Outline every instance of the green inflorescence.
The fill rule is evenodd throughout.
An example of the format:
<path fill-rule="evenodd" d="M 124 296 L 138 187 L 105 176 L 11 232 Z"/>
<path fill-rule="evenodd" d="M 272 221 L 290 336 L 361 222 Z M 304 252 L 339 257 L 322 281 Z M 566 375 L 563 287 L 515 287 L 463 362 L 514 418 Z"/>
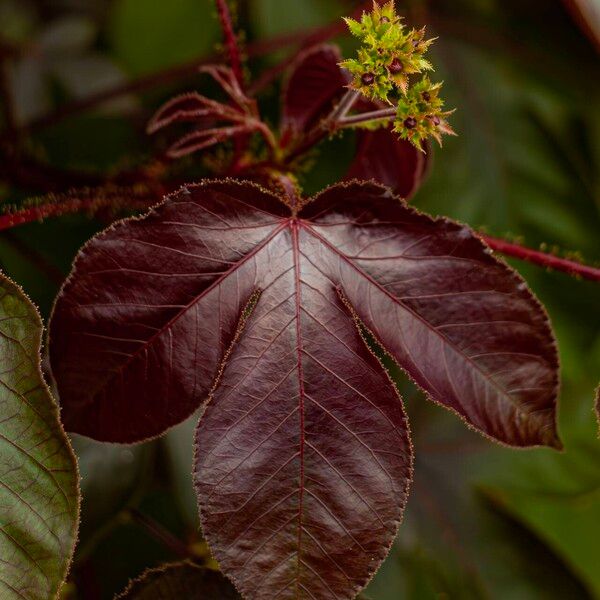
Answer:
<path fill-rule="evenodd" d="M 425 29 L 407 29 L 396 12 L 393 0 L 381 5 L 374 1 L 372 12 L 363 14 L 360 22 L 349 18 L 345 19 L 352 34 L 361 41 L 362 46 L 358 51 L 357 58 L 343 61 L 340 65 L 349 71 L 353 77 L 351 87 L 359 91 L 370 100 L 384 102 L 398 107 L 394 128 L 401 138 L 409 141 L 419 149 L 423 151 L 423 142 L 432 136 L 441 146 L 442 134 L 455 135 L 446 118 L 453 111 L 443 111 L 443 100 L 438 96 L 442 83 L 432 84 L 425 72 L 434 70 L 432 64 L 424 57 L 434 40 L 425 38 Z M 420 80 L 414 81 L 420 74 Z"/>

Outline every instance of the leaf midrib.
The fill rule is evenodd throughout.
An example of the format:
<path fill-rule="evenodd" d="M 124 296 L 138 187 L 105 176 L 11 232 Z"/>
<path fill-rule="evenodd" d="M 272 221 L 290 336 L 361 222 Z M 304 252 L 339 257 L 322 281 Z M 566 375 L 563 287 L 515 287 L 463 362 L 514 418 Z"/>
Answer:
<path fill-rule="evenodd" d="M 367 273 L 358 267 L 350 258 L 340 251 L 324 237 L 314 230 L 309 221 L 303 221 L 302 225 L 304 229 L 329 249 L 357 272 L 388 297 L 393 303 L 398 305 L 424 324 L 426 328 L 436 335 L 446 344 L 474 368 L 483 378 L 487 382 L 501 394 L 518 413 L 529 415 L 516 402 L 505 389 L 504 389 L 486 373 L 468 356 L 458 347 L 454 344 L 442 333 L 429 323 L 426 319 L 393 295 Z"/>
<path fill-rule="evenodd" d="M 179 311 L 163 326 L 154 333 L 145 343 L 140 345 L 123 364 L 113 371 L 111 375 L 89 400 L 87 404 L 93 403 L 96 399 L 97 395 L 103 392 L 111 383 L 113 379 L 129 367 L 132 362 L 136 360 L 144 349 L 150 347 L 154 342 L 158 338 L 169 329 L 200 300 L 217 287 L 233 273 L 258 254 L 264 248 L 282 231 L 286 228 L 291 220 L 291 217 L 282 221 L 275 229 L 240 260 L 233 265 L 228 269 L 203 291 L 192 299 L 188 304 Z"/>

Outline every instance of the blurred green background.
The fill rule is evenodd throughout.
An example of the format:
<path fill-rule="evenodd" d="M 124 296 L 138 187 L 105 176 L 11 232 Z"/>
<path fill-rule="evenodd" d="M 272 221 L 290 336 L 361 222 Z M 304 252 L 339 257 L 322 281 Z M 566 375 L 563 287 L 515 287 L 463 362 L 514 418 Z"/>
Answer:
<path fill-rule="evenodd" d="M 592 407 L 594 390 L 600 379 L 600 286 L 520 263 L 514 263 L 548 309 L 559 341 L 563 382 L 560 400 L 560 430 L 567 449 L 562 454 L 543 449 L 520 451 L 499 447 L 470 431 L 453 416 L 428 402 L 397 373 L 410 417 L 416 456 L 416 474 L 404 522 L 389 557 L 364 593 L 372 600 L 489 598 L 507 600 L 600 598 L 600 443 Z M 396 0 L 410 24 L 427 24 L 431 33 L 440 37 L 433 50 L 437 78 L 444 80 L 447 105 L 458 109 L 451 122 L 459 134 L 434 154 L 428 179 L 411 202 L 432 214 L 445 214 L 498 236 L 517 236 L 533 248 L 543 244 L 562 253 L 579 252 L 590 264 L 600 262 L 600 3 L 596 0 Z M 10 204 L 50 191 L 67 189 L 72 175 L 87 183 L 146 163 L 159 152 L 160 143 L 145 137 L 144 123 L 155 108 L 176 91 L 206 88 L 207 82 L 193 71 L 194 62 L 214 52 L 220 36 L 212 0 L 0 0 L 0 52 L 4 103 L 11 102 L 14 123 L 4 121 L 0 147 L 0 202 Z M 83 481 L 83 516 L 79 545 L 65 597 L 92 600 L 110 598 L 146 567 L 178 558 L 173 549 L 151 537 L 136 515 L 149 516 L 209 560 L 200 536 L 191 481 L 192 439 L 194 418 L 153 442 L 131 448 L 99 444 L 75 437 Z M 0 267 L 26 290 L 47 318 L 55 295 L 79 246 L 104 223 L 81 216 L 68 216 L 0 233 Z M 358 3 L 340 0 L 249 0 L 235 2 L 238 23 L 248 44 L 325 25 L 350 13 Z M 351 160 L 355 142 L 351 134 L 322 145 L 311 172 L 302 176 L 308 194 L 341 177 Z M 280 85 L 274 82 L 261 93 L 261 107 L 271 123 L 277 123 Z M 249 64 L 254 77 L 298 47 L 252 57 Z M 124 85 L 126 91 L 99 105 L 86 106 L 86 97 Z M 178 167 L 177 177 L 196 178 L 203 171 L 189 160 Z M 336 40 L 347 53 L 354 47 L 344 35 Z"/>

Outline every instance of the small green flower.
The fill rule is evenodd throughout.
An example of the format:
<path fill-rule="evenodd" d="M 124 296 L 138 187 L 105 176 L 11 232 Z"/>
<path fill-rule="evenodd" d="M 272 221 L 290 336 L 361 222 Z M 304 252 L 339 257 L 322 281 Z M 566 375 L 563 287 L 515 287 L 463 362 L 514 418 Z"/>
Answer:
<path fill-rule="evenodd" d="M 432 64 L 423 57 L 434 39 L 425 40 L 425 29 L 408 31 L 395 11 L 394 2 L 390 1 L 382 6 L 375 2 L 372 13 L 363 13 L 360 23 L 350 18 L 345 19 L 352 34 L 361 40 L 363 47 L 359 50 L 357 59 L 349 59 L 340 64 L 354 76 L 351 86 L 373 100 L 377 99 L 389 103 L 393 91 L 397 89 L 403 94 L 407 94 L 410 76 L 428 70 L 432 70 Z M 370 74 L 374 76 L 375 86 L 364 83 L 371 80 Z"/>
<path fill-rule="evenodd" d="M 426 75 L 421 80 L 410 88 L 407 94 L 398 101 L 397 115 L 394 125 L 394 131 L 398 133 L 402 139 L 410 141 L 417 148 L 423 152 L 423 141 L 432 136 L 442 146 L 442 134 L 456 135 L 446 119 L 453 111 L 443 111 L 444 101 L 438 96 L 443 83 L 432 84 Z"/>
<path fill-rule="evenodd" d="M 351 33 L 361 41 L 362 45 L 357 54 L 357 58 L 343 61 L 340 66 L 348 70 L 352 76 L 351 88 L 357 90 L 370 100 L 384 102 L 397 106 L 397 117 L 394 123 L 394 130 L 399 133 L 401 138 L 409 141 L 419 149 L 423 151 L 423 141 L 432 136 L 442 144 L 442 134 L 456 135 L 445 118 L 453 111 L 443 111 L 443 102 L 439 96 L 441 84 L 432 84 L 424 73 L 435 69 L 425 56 L 435 39 L 427 39 L 425 28 L 408 30 L 396 12 L 393 0 L 381 5 L 375 0 L 372 11 L 363 13 L 360 21 L 345 19 Z M 415 75 L 422 75 L 418 82 L 413 82 Z"/>

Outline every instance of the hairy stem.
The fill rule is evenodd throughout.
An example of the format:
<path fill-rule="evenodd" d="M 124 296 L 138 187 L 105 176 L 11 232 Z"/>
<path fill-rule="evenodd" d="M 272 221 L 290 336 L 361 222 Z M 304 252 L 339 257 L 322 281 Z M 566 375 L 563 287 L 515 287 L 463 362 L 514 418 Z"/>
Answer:
<path fill-rule="evenodd" d="M 244 86 L 244 81 L 241 56 L 236 37 L 233 28 L 230 11 L 226 0 L 215 0 L 217 8 L 219 19 L 223 33 L 224 39 L 224 44 L 227 51 L 231 68 L 242 90 Z"/>
<path fill-rule="evenodd" d="M 539 266 L 554 270 L 563 272 L 569 275 L 600 282 L 600 269 L 567 259 L 558 257 L 544 252 L 531 249 L 527 247 L 498 238 L 482 235 L 482 238 L 490 248 L 505 255 L 538 265 Z"/>
<path fill-rule="evenodd" d="M 34 222 L 39 222 L 47 218 L 61 216 L 67 214 L 86 213 L 95 214 L 104 209 L 143 210 L 148 208 L 158 201 L 158 198 L 141 199 L 128 201 L 118 200 L 112 196 L 108 198 L 86 199 L 71 199 L 60 202 L 52 202 L 29 207 L 0 215 L 0 231 L 9 229 L 21 225 Z"/>

